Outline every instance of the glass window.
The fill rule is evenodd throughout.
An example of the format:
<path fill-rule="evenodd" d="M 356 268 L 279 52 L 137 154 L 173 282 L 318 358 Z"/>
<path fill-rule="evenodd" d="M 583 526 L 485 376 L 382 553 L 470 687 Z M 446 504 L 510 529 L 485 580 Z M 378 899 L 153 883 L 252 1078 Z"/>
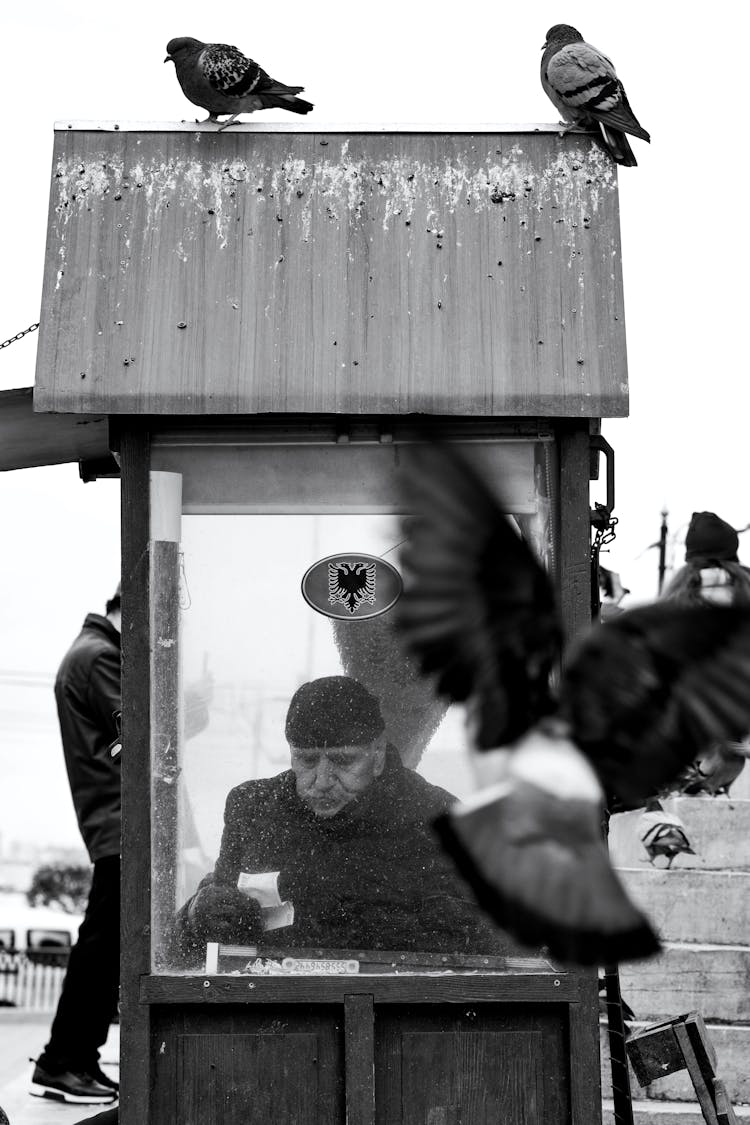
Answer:
<path fill-rule="evenodd" d="M 338 619 L 317 611 L 303 594 L 301 581 L 313 563 L 351 555 L 398 564 L 398 547 L 403 534 L 393 501 L 367 503 L 367 486 L 356 495 L 350 476 L 348 505 L 361 510 L 332 512 L 337 474 L 311 481 L 315 460 L 309 447 L 305 501 L 294 511 L 296 467 L 285 478 L 284 457 L 277 449 L 272 455 L 277 484 L 267 512 L 251 487 L 241 493 L 242 456 L 233 459 L 233 479 L 223 494 L 215 478 L 202 486 L 189 451 L 155 460 L 170 471 L 184 467 L 181 524 L 177 549 L 156 549 L 152 586 L 156 619 L 152 676 L 154 968 L 163 971 L 327 972 L 470 971 L 524 955 L 486 919 L 433 840 L 432 819 L 473 788 L 461 707 L 448 708 L 401 650 L 389 611 L 366 619 L 340 607 Z M 525 443 L 527 472 L 519 474 L 519 448 L 512 454 L 522 486 L 518 524 L 549 564 L 552 558 L 551 520 L 540 449 Z M 269 470 L 255 449 L 247 461 Z M 226 449 L 213 464 L 227 467 Z M 211 474 L 210 455 L 201 470 Z M 211 495 L 225 498 L 213 508 Z"/>

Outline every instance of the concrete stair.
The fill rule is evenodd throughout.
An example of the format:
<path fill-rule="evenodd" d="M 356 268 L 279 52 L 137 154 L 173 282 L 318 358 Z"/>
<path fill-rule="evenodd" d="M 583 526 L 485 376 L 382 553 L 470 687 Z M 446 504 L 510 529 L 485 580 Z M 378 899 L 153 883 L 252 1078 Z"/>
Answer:
<path fill-rule="evenodd" d="M 633 899 L 648 915 L 664 942 L 735 945 L 746 944 L 750 935 L 750 871 L 677 869 L 659 870 L 652 868 L 626 868 L 618 871 Z"/>
<path fill-rule="evenodd" d="M 691 1010 L 699 1010 L 705 1021 L 742 1023 L 750 1021 L 750 947 L 743 945 L 723 945 L 715 943 L 680 943 L 667 943 L 661 954 L 648 960 L 624 963 L 620 968 L 621 992 L 638 1018 L 647 1014 L 649 1022 L 657 1022 Z M 750 1051 L 747 1057 L 750 1070 Z"/>
<path fill-rule="evenodd" d="M 657 1102 L 633 1100 L 634 1125 L 705 1125 L 705 1120 L 697 1103 L 675 1102 Z M 603 1106 L 603 1125 L 615 1125 L 615 1121 L 611 1101 L 605 1100 Z M 740 1122 L 750 1122 L 750 1106 L 734 1106 L 735 1115 Z"/>
<path fill-rule="evenodd" d="M 682 853 L 673 860 L 672 869 L 725 870 L 741 871 L 750 869 L 750 800 L 721 797 L 682 797 L 662 801 L 665 810 L 677 816 L 683 821 L 689 842 L 697 854 L 693 855 Z M 642 814 L 640 809 L 631 812 L 613 815 L 610 822 L 609 849 L 616 867 L 653 869 L 637 833 L 637 826 Z"/>
<path fill-rule="evenodd" d="M 717 1075 L 724 1081 L 738 1120 L 750 1122 L 750 768 L 745 769 L 730 798 L 693 797 L 664 800 L 663 807 L 681 818 L 696 856 L 679 855 L 669 870 L 652 867 L 637 834 L 640 811 L 615 815 L 610 822 L 609 852 L 633 900 L 646 912 L 665 945 L 659 957 L 620 966 L 621 993 L 638 1017 L 633 1031 L 695 1009 L 702 1015 L 717 1053 Z M 670 1075 L 641 1090 L 631 1070 L 635 1125 L 705 1125 L 687 1070 Z M 603 1125 L 613 1125 L 608 1045 L 605 1020 L 601 1029 L 602 1087 L 604 1100 Z"/>

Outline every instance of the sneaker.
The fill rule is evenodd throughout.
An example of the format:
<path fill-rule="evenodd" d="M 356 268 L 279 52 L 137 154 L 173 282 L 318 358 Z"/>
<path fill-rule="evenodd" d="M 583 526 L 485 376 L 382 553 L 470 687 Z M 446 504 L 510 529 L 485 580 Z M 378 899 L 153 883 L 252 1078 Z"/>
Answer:
<path fill-rule="evenodd" d="M 32 1075 L 30 1091 L 31 1095 L 74 1104 L 108 1104 L 117 1099 L 116 1090 L 108 1085 L 102 1085 L 89 1074 L 67 1070 L 57 1073 L 49 1073 L 37 1064 Z"/>
<path fill-rule="evenodd" d="M 97 1061 L 96 1063 L 85 1066 L 85 1072 L 99 1084 L 115 1092 L 115 1094 L 119 1094 L 119 1083 L 102 1070 Z"/>

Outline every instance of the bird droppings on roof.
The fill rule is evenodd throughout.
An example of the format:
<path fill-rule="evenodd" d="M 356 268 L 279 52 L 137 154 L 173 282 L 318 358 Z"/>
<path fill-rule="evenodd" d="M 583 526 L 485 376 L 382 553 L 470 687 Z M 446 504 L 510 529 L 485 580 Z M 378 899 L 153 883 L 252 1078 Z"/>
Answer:
<path fill-rule="evenodd" d="M 221 246 L 226 246 L 239 211 L 256 213 L 266 204 L 273 203 L 272 218 L 299 213 L 299 230 L 303 242 L 310 239 L 313 216 L 321 213 L 331 222 L 372 218 L 387 232 L 397 217 L 401 225 L 408 228 L 416 208 L 425 209 L 439 227 L 439 219 L 467 206 L 475 213 L 492 210 L 494 219 L 502 223 L 507 206 L 513 205 L 523 224 L 529 225 L 535 214 L 549 207 L 561 209 L 561 221 L 589 228 L 604 194 L 617 187 L 613 163 L 593 141 L 582 137 L 574 147 L 563 150 L 541 171 L 525 154 L 523 144 L 517 141 L 504 152 L 496 149 L 483 161 L 465 159 L 417 160 L 408 155 L 385 156 L 376 160 L 350 156 L 348 139 L 341 142 L 337 159 L 330 152 L 308 161 L 291 151 L 274 166 L 251 155 L 229 159 L 206 152 L 150 162 L 141 158 L 132 163 L 108 150 L 90 152 L 85 163 L 73 156 L 59 161 L 54 174 L 56 211 L 60 225 L 66 226 L 72 210 L 80 212 L 113 200 L 145 211 L 145 228 L 153 227 L 164 208 L 174 204 L 209 216 Z M 197 226 L 185 235 L 186 242 L 198 235 Z"/>

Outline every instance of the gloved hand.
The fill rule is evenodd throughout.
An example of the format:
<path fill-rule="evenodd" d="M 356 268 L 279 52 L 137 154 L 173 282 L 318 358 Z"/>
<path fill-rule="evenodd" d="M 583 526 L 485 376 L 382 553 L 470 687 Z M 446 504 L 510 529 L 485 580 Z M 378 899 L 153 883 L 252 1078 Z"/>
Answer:
<path fill-rule="evenodd" d="M 235 888 L 210 883 L 198 890 L 188 909 L 188 919 L 193 935 L 201 941 L 244 944 L 257 940 L 262 932 L 261 908 L 255 900 L 248 897 Z"/>

